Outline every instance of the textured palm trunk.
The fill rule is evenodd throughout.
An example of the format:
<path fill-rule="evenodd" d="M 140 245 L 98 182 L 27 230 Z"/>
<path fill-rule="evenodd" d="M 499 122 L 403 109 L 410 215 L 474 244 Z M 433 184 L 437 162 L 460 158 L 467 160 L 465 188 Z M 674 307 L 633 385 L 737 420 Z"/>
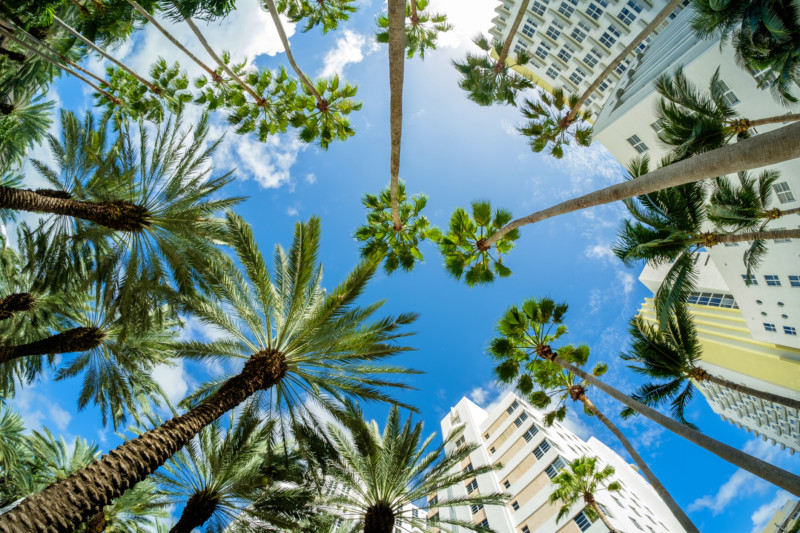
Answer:
<path fill-rule="evenodd" d="M 700 381 L 707 381 L 732 390 L 778 404 L 800 411 L 800 401 L 756 389 L 718 377 L 696 366 L 690 377 Z"/>
<path fill-rule="evenodd" d="M 124 201 L 103 202 L 99 203 L 73 200 L 56 195 L 21 189 L 0 186 L 0 207 L 9 209 L 70 216 L 93 222 L 117 231 L 135 232 L 140 231 L 148 225 L 146 209 L 139 205 Z"/>
<path fill-rule="evenodd" d="M 787 126 L 765 133 L 662 167 L 642 176 L 575 198 L 515 220 L 511 222 L 499 230 L 486 241 L 489 246 L 513 229 L 554 217 L 586 208 L 609 203 L 646 194 L 676 186 L 761 167 L 800 157 L 800 121 Z"/>
<path fill-rule="evenodd" d="M 411 12 L 410 20 L 413 26 L 417 26 L 419 23 L 417 0 L 410 0 Z"/>
<path fill-rule="evenodd" d="M 750 129 L 759 126 L 772 124 L 792 122 L 800 120 L 800 114 L 796 113 L 789 113 L 787 114 L 781 115 L 759 119 L 751 120 L 747 121 Z"/>
<path fill-rule="evenodd" d="M 364 520 L 364 533 L 393 533 L 395 521 L 395 517 L 390 505 L 382 502 L 368 508 Z"/>
<path fill-rule="evenodd" d="M 597 417 L 617 438 L 631 457 L 643 475 L 654 489 L 687 533 L 700 533 L 697 528 L 673 498 L 657 477 L 649 468 L 647 464 L 617 426 L 607 418 L 582 392 L 577 399 L 583 403 L 589 411 Z M 610 530 L 611 527 L 604 518 L 604 522 Z"/>
<path fill-rule="evenodd" d="M 800 238 L 800 229 L 778 229 L 753 232 L 746 232 L 735 234 L 706 233 L 694 239 L 698 244 L 702 244 L 707 247 L 710 247 L 720 243 L 737 243 L 758 240 L 768 240 L 783 239 Z"/>
<path fill-rule="evenodd" d="M 84 528 L 83 533 L 104 533 L 107 526 L 107 523 L 104 511 L 101 510 L 87 521 Z"/>
<path fill-rule="evenodd" d="M 631 54 L 635 49 L 639 45 L 679 6 L 683 3 L 684 0 L 671 0 L 656 16 L 626 47 L 621 53 L 616 56 L 602 72 L 598 75 L 587 89 L 581 96 L 565 118 L 565 122 L 571 123 L 580 111 L 580 109 L 585 102 L 599 86 L 627 56 Z"/>
<path fill-rule="evenodd" d="M 510 29 L 500 53 L 495 68 L 495 72 L 500 73 L 505 68 L 505 64 L 511 47 L 511 45 L 524 16 L 528 6 L 530 4 L 530 0 L 522 0 L 519 10 Z"/>
<path fill-rule="evenodd" d="M 593 498 L 589 504 L 595 511 L 600 518 L 603 523 L 609 531 L 611 533 L 618 533 L 611 524 L 606 514 L 602 510 L 595 500 Z"/>
<path fill-rule="evenodd" d="M 10 319 L 18 313 L 27 311 L 33 308 L 36 303 L 36 298 L 30 293 L 14 293 L 0 299 L 0 321 Z"/>
<path fill-rule="evenodd" d="M 390 124 L 391 142 L 390 165 L 390 185 L 392 218 L 395 231 L 401 231 L 402 223 L 400 218 L 398 193 L 402 129 L 402 115 L 405 51 L 405 0 L 388 0 L 389 38 L 389 67 L 390 89 Z"/>
<path fill-rule="evenodd" d="M 120 446 L 88 467 L 78 471 L 66 479 L 49 486 L 41 493 L 27 499 L 10 511 L 0 516 L 0 533 L 71 533 L 82 523 L 153 472 L 186 444 L 203 428 L 244 401 L 257 391 L 269 389 L 283 378 L 287 368 L 284 356 L 279 352 L 264 351 L 253 355 L 245 364 L 241 373 L 225 382 L 218 391 L 195 408 Z"/>
<path fill-rule="evenodd" d="M 322 112 L 328 112 L 328 102 L 324 100 L 314 86 L 300 68 L 295 61 L 287 38 L 273 0 L 263 0 L 267 6 L 276 28 L 285 51 L 288 60 L 291 66 L 303 84 L 311 93 L 317 101 L 317 108 Z"/>
<path fill-rule="evenodd" d="M 169 533 L 191 533 L 195 528 L 199 528 L 208 521 L 216 510 L 218 504 L 210 495 L 206 490 L 196 492 L 188 499 L 177 523 L 170 529 Z"/>
<path fill-rule="evenodd" d="M 562 368 L 580 377 L 623 404 L 685 439 L 711 452 L 724 460 L 749 472 L 787 491 L 796 496 L 800 496 L 800 476 L 782 469 L 709 437 L 702 433 L 683 425 L 651 408 L 634 400 L 620 391 L 606 384 L 592 375 L 558 357 L 549 347 L 545 346 L 539 355 L 557 364 Z"/>
<path fill-rule="evenodd" d="M 77 327 L 49 337 L 25 344 L 13 346 L 0 346 L 0 364 L 7 363 L 14 360 L 27 357 L 78 352 L 90 350 L 99 346 L 105 336 L 103 332 L 97 328 Z"/>

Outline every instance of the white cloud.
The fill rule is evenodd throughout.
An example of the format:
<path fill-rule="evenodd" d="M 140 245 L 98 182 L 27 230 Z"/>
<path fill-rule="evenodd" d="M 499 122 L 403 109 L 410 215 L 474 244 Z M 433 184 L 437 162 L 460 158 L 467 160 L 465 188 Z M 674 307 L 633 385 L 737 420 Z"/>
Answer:
<path fill-rule="evenodd" d="M 315 174 L 311 173 L 310 173 L 306 175 L 305 180 L 308 184 L 313 184 L 315 183 L 317 178 L 316 178 Z"/>
<path fill-rule="evenodd" d="M 297 208 L 293 207 L 288 207 L 286 212 L 288 216 L 297 216 L 299 213 Z"/>
<path fill-rule="evenodd" d="M 519 135 L 519 133 L 514 125 L 510 121 L 503 119 L 500 124 L 503 131 L 510 136 L 515 137 Z"/>
<path fill-rule="evenodd" d="M 729 505 L 738 499 L 746 499 L 751 496 L 757 494 L 762 494 L 769 489 L 769 484 L 765 481 L 744 470 L 739 469 L 720 487 L 716 494 L 704 496 L 693 501 L 686 509 L 690 512 L 699 511 L 703 509 L 709 509 L 714 516 L 718 515 Z"/>
<path fill-rule="evenodd" d="M 25 429 L 29 431 L 38 430 L 49 423 L 57 427 L 61 433 L 65 432 L 72 418 L 70 413 L 62 407 L 59 403 L 36 391 L 35 386 L 18 386 L 16 394 L 10 402 L 15 410 L 20 414 L 25 424 Z"/>
<path fill-rule="evenodd" d="M 292 135 L 277 135 L 269 138 L 265 144 L 250 136 L 229 136 L 218 150 L 214 158 L 217 168 L 227 169 L 236 167 L 236 177 L 254 179 L 264 188 L 276 188 L 291 182 L 291 169 L 297 159 L 299 153 L 309 146 Z"/>
<path fill-rule="evenodd" d="M 592 436 L 592 432 L 575 410 L 569 409 L 565 418 L 561 423 L 564 426 L 579 437 L 585 440 Z"/>
<path fill-rule="evenodd" d="M 569 176 L 570 186 L 562 186 L 562 193 L 565 198 L 587 193 L 623 181 L 624 169 L 608 150 L 600 144 L 596 142 L 588 147 L 571 146 L 565 149 L 564 157 L 562 159 L 546 158 L 547 164 L 559 170 Z"/>
<path fill-rule="evenodd" d="M 490 391 L 483 387 L 475 387 L 468 393 L 468 397 L 479 406 L 483 406 L 491 393 Z"/>
<path fill-rule="evenodd" d="M 623 290 L 623 293 L 626 295 L 630 294 L 633 290 L 635 284 L 635 280 L 634 276 L 630 273 L 625 271 L 617 271 L 616 276 Z"/>
<path fill-rule="evenodd" d="M 362 61 L 364 57 L 362 50 L 366 42 L 366 38 L 362 35 L 347 29 L 343 31 L 343 36 L 337 39 L 335 47 L 326 54 L 323 67 L 319 72 L 318 76 L 323 77 L 329 77 L 335 75 L 342 75 L 345 67 L 351 63 L 357 63 Z"/>
<path fill-rule="evenodd" d="M 182 360 L 177 360 L 173 365 L 163 364 L 157 365 L 152 372 L 152 377 L 161 388 L 173 406 L 185 398 L 189 385 L 187 380 L 188 376 L 185 370 Z"/>
<path fill-rule="evenodd" d="M 597 244 L 587 247 L 584 252 L 584 256 L 594 259 L 598 259 L 604 262 L 615 262 L 616 258 L 610 246 L 610 245 L 598 243 Z"/>
<path fill-rule="evenodd" d="M 759 507 L 756 511 L 752 513 L 751 518 L 753 524 L 752 533 L 757 533 L 763 530 L 767 523 L 773 515 L 775 511 L 781 507 L 793 497 L 789 493 L 779 489 L 772 500 Z"/>
<path fill-rule="evenodd" d="M 55 424 L 58 429 L 62 432 L 66 430 L 72 418 L 71 414 L 56 403 L 53 403 L 48 406 L 48 412 L 50 420 Z"/>
<path fill-rule="evenodd" d="M 488 36 L 488 32 L 492 25 L 491 21 L 495 16 L 494 10 L 499 2 L 482 0 L 432 0 L 429 5 L 428 10 L 433 13 L 443 13 L 447 15 L 448 22 L 454 27 L 451 31 L 440 34 L 438 41 L 438 48 L 454 48 L 458 49 L 473 48 L 472 39 L 477 33 L 482 33 Z"/>

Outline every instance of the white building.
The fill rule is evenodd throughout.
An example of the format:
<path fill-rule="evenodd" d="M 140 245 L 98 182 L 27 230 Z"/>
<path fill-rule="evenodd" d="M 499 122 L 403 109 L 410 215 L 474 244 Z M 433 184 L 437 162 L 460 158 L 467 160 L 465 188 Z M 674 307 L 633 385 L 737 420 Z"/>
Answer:
<path fill-rule="evenodd" d="M 749 325 L 739 306 L 734 292 L 728 286 L 709 253 L 701 252 L 695 255 L 697 278 L 697 291 L 689 299 L 688 310 L 692 316 L 702 349 L 701 366 L 712 375 L 753 388 L 800 400 L 800 350 L 755 338 L 750 334 Z M 707 382 L 697 382 L 697 386 L 713 410 L 725 420 L 793 454 L 800 449 L 800 413 L 793 409 L 744 394 Z M 647 265 L 638 279 L 654 293 L 662 282 L 670 265 L 662 265 L 657 268 Z M 654 323 L 657 319 L 652 299 L 647 298 L 639 312 L 642 317 Z"/>
<path fill-rule="evenodd" d="M 532 0 L 512 45 L 512 51 L 527 50 L 532 56 L 531 64 L 516 69 L 545 91 L 552 92 L 553 88 L 562 86 L 570 92 L 580 93 L 586 89 L 594 79 L 660 11 L 667 4 L 667 0 L 627 0 L 611 2 L 607 0 Z M 652 35 L 617 67 L 611 77 L 602 83 L 585 105 L 597 116 L 616 83 L 632 62 L 636 54 L 644 50 Z M 490 35 L 504 42 L 522 0 L 503 0 L 497 8 Z M 667 25 L 668 19 L 658 29 Z"/>
<path fill-rule="evenodd" d="M 483 494 L 504 492 L 510 496 L 506 506 L 479 506 L 435 509 L 434 501 L 428 518 L 435 522 L 437 513 L 449 513 L 449 517 L 489 526 L 498 533 L 577 533 L 584 531 L 599 533 L 607 530 L 601 521 L 589 522 L 580 504 L 575 505 L 567 517 L 556 522 L 559 506 L 550 505 L 547 500 L 553 489 L 550 479 L 569 462 L 581 456 L 594 456 L 617 469 L 614 478 L 623 485 L 622 491 L 612 494 L 602 490 L 595 496 L 619 532 L 669 533 L 684 531 L 652 488 L 637 472 L 612 450 L 593 437 L 586 442 L 557 421 L 548 429 L 543 422 L 543 414 L 510 392 L 489 412 L 463 397 L 440 423 L 445 436 L 464 426 L 464 433 L 452 446 L 459 446 L 466 442 L 481 445 L 458 467 L 463 470 L 486 465 L 503 465 L 498 469 L 436 494 L 437 499 L 463 496 L 476 490 Z"/>
<path fill-rule="evenodd" d="M 751 119 L 765 118 L 798 111 L 799 107 L 787 108 L 778 103 L 769 92 L 759 89 L 753 76 L 736 64 L 731 46 L 727 44 L 721 51 L 718 41 L 697 39 L 690 27 L 691 9 L 685 9 L 661 32 L 620 81 L 594 124 L 594 139 L 603 144 L 623 165 L 639 155 L 648 154 L 652 162 L 657 163 L 668 151 L 657 138 L 655 110 L 659 97 L 653 85 L 655 77 L 683 66 L 685 75 L 700 88 L 707 90 L 712 73 L 719 67 L 721 78 L 728 87 L 727 98 L 741 116 Z M 712 261 L 739 306 L 753 338 L 800 349 L 800 239 L 769 242 L 767 256 L 749 287 L 745 283 L 745 269 L 742 258 L 747 245 L 715 246 L 709 250 Z M 800 160 L 792 160 L 769 167 L 780 172 L 780 177 L 774 186 L 774 206 L 784 210 L 800 206 Z M 767 229 L 800 228 L 800 215 L 792 215 L 770 222 Z M 783 126 L 777 124 L 758 128 L 763 132 Z M 736 184 L 736 176 L 728 176 Z"/>

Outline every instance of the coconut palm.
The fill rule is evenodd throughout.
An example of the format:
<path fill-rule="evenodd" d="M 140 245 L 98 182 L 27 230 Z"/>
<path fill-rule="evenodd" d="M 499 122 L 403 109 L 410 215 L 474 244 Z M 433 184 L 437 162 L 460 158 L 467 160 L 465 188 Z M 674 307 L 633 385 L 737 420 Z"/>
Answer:
<path fill-rule="evenodd" d="M 726 2 L 722 3 L 709 0 L 695 0 L 692 5 L 696 13 L 691 22 L 693 28 L 701 37 L 726 39 L 730 38 L 739 64 L 758 76 L 759 87 L 768 87 L 783 101 L 798 101 L 790 92 L 800 83 L 800 66 L 797 55 L 797 49 L 800 44 L 800 9 L 794 1 L 784 0 Z"/>
<path fill-rule="evenodd" d="M 276 246 L 274 267 L 271 273 L 254 241 L 252 231 L 238 216 L 229 212 L 226 223 L 227 237 L 236 252 L 236 262 L 229 258 L 212 258 L 205 271 L 209 293 L 204 297 L 184 298 L 183 303 L 205 324 L 220 328 L 224 336 L 210 343 L 191 341 L 176 344 L 176 355 L 208 360 L 245 361 L 240 371 L 225 375 L 201 387 L 192 399 L 193 408 L 122 446 L 56 487 L 26 501 L 0 518 L 0 532 L 35 530 L 37 522 L 62 531 L 71 531 L 88 516 L 155 471 L 211 422 L 250 398 L 258 403 L 268 416 L 287 421 L 307 413 L 309 404 L 336 410 L 339 398 L 349 397 L 361 400 L 393 401 L 386 388 L 404 388 L 403 384 L 391 379 L 392 375 L 411 373 L 409 369 L 382 365 L 384 359 L 410 349 L 396 341 L 409 334 L 399 330 L 417 318 L 412 313 L 370 321 L 381 303 L 360 307 L 353 305 L 378 266 L 374 261 L 364 261 L 337 287 L 329 292 L 323 291 L 321 267 L 317 260 L 320 243 L 320 226 L 318 218 L 296 225 L 294 240 L 288 252 Z"/>
<path fill-rule="evenodd" d="M 423 438 L 423 422 L 412 423 L 411 415 L 403 422 L 397 405 L 391 408 L 383 432 L 379 430 L 377 423 L 364 420 L 360 407 L 349 401 L 346 406 L 345 428 L 330 423 L 328 430 L 339 459 L 331 465 L 331 477 L 343 485 L 343 491 L 330 499 L 330 503 L 344 519 L 358 522 L 363 528 L 364 533 L 392 533 L 398 520 L 427 532 L 432 528 L 424 518 L 412 514 L 411 502 L 428 502 L 428 497 L 492 471 L 496 468 L 488 465 L 462 470 L 460 463 L 478 448 L 478 444 L 463 445 L 454 450 L 450 449 L 463 431 L 454 431 L 441 445 L 429 450 L 436 434 Z M 467 505 L 502 505 L 507 498 L 500 493 L 481 494 L 474 492 L 463 496 L 440 497 L 435 505 L 439 509 Z M 488 528 L 442 514 L 436 527 L 447 524 L 474 531 L 492 531 Z M 429 504 L 422 504 L 423 511 Z"/>
<path fill-rule="evenodd" d="M 735 139 L 740 140 L 751 136 L 755 127 L 771 124 L 777 124 L 800 120 L 800 114 L 786 114 L 758 119 L 750 119 L 739 116 L 736 109 L 730 104 L 725 96 L 727 89 L 719 75 L 718 68 L 710 78 L 708 91 L 701 91 L 683 75 L 683 68 L 679 67 L 672 75 L 664 73 L 655 80 L 655 88 L 661 96 L 656 112 L 659 140 L 672 149 L 677 158 L 683 158 L 723 146 Z"/>
<path fill-rule="evenodd" d="M 674 418 L 684 424 L 694 427 L 685 417 L 685 409 L 693 397 L 694 382 L 709 382 L 748 395 L 795 409 L 800 409 L 800 401 L 750 387 L 713 375 L 699 365 L 702 355 L 702 350 L 692 318 L 683 304 L 674 309 L 666 327 L 657 327 L 638 315 L 631 320 L 629 331 L 632 337 L 631 349 L 621 354 L 621 358 L 632 363 L 628 366 L 641 375 L 657 380 L 641 385 L 631 397 L 640 402 L 653 407 L 669 403 Z M 625 415 L 633 415 L 632 411 L 626 410 Z"/>
<path fill-rule="evenodd" d="M 594 521 L 599 517 L 611 533 L 616 531 L 609 521 L 608 517 L 594 498 L 597 493 L 604 490 L 615 492 L 621 489 L 620 482 L 610 481 L 616 470 L 610 465 L 599 468 L 597 457 L 591 457 L 583 456 L 573 461 L 553 478 L 552 483 L 557 486 L 547 499 L 552 504 L 563 503 L 557 516 L 557 522 L 569 514 L 571 507 L 581 498 L 586 505 L 584 511 L 590 521 Z"/>
<path fill-rule="evenodd" d="M 408 20 L 405 25 L 405 46 L 408 59 L 413 58 L 415 54 L 419 53 L 420 58 L 424 59 L 425 50 L 435 50 L 439 34 L 449 31 L 453 28 L 447 21 L 446 14 L 426 12 L 429 0 L 409 0 L 405 7 L 405 16 Z M 383 13 L 377 20 L 378 31 L 376 33 L 376 40 L 380 43 L 389 43 L 389 16 Z"/>
<path fill-rule="evenodd" d="M 321 24 L 323 33 L 337 29 L 340 23 L 349 20 L 350 14 L 357 11 L 354 0 L 325 0 L 321 2 L 314 0 L 278 0 L 277 10 L 284 15 L 293 23 L 298 23 L 306 19 L 305 25 L 302 31 L 307 32 Z"/>
<path fill-rule="evenodd" d="M 579 145 L 588 146 L 591 142 L 592 128 L 586 121 L 591 117 L 591 110 L 581 110 L 583 105 L 600 85 L 624 59 L 631 55 L 640 44 L 671 14 L 682 4 L 685 0 L 671 0 L 647 25 L 606 67 L 580 96 L 574 94 L 564 98 L 563 89 L 556 89 L 560 94 L 553 93 L 553 99 L 562 105 L 552 103 L 542 106 L 528 100 L 523 114 L 529 121 L 525 127 L 520 129 L 521 133 L 530 137 L 530 144 L 533 151 L 538 152 L 549 146 L 549 153 L 559 159 L 563 153 L 563 146 L 569 143 L 569 138 L 574 137 Z M 564 106 L 564 102 L 568 102 L 569 110 Z"/>
<path fill-rule="evenodd" d="M 635 400 L 618 390 L 606 384 L 577 365 L 560 357 L 548 343 L 566 333 L 566 327 L 561 323 L 567 308 L 566 304 L 557 304 L 548 298 L 537 300 L 527 300 L 521 308 L 511 307 L 498 324 L 499 337 L 493 340 L 490 346 L 491 354 L 501 361 L 497 368 L 498 377 L 512 382 L 519 375 L 518 383 L 529 382 L 533 391 L 533 371 L 543 370 L 551 373 L 550 367 L 528 366 L 537 358 L 554 363 L 573 376 L 557 377 L 561 384 L 572 383 L 583 387 L 571 391 L 569 397 L 582 402 L 587 407 L 597 407 L 586 398 L 585 389 L 589 386 L 595 387 L 630 408 L 691 442 L 700 446 L 729 462 L 791 492 L 800 494 L 800 477 L 718 441 L 682 424 Z M 590 411 L 625 444 L 625 436 L 598 410 Z M 569 350 L 570 358 L 577 354 L 583 361 L 585 350 Z M 666 503 L 670 498 L 666 492 L 659 494 Z M 669 507 L 678 517 L 679 506 Z M 633 458 L 635 450 L 631 447 L 628 451 Z M 585 384 L 576 381 L 578 377 L 584 380 Z M 681 522 L 685 529 L 690 522 Z M 648 478 L 655 489 L 657 484 Z"/>

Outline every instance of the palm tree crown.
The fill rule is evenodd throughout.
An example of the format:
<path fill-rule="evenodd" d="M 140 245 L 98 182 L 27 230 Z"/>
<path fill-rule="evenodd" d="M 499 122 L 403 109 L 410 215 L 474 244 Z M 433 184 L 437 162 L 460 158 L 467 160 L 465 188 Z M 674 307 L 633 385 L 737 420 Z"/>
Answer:
<path fill-rule="evenodd" d="M 589 520 L 594 521 L 599 517 L 608 524 L 603 512 L 595 500 L 595 495 L 602 490 L 613 492 L 621 490 L 620 482 L 610 481 L 616 470 L 610 464 L 600 468 L 597 457 L 589 457 L 583 456 L 569 463 L 568 467 L 562 470 L 551 480 L 556 487 L 549 497 L 549 502 L 553 504 L 561 502 L 562 506 L 557 516 L 557 522 L 568 515 L 572 506 L 581 499 L 587 505 L 583 510 Z"/>
<path fill-rule="evenodd" d="M 577 103 L 579 98 L 576 94 L 565 95 L 563 88 L 555 88 L 551 94 L 543 91 L 538 92 L 535 100 L 526 99 L 522 110 L 523 116 L 529 121 L 517 130 L 523 135 L 529 137 L 529 143 L 532 151 L 540 152 L 549 147 L 549 154 L 559 159 L 563 156 L 563 147 L 570 143 L 570 138 L 574 138 L 578 146 L 589 146 L 591 142 L 592 129 L 588 122 L 592 114 L 591 110 L 585 110 L 577 114 L 575 118 L 569 119 L 571 110 Z"/>

